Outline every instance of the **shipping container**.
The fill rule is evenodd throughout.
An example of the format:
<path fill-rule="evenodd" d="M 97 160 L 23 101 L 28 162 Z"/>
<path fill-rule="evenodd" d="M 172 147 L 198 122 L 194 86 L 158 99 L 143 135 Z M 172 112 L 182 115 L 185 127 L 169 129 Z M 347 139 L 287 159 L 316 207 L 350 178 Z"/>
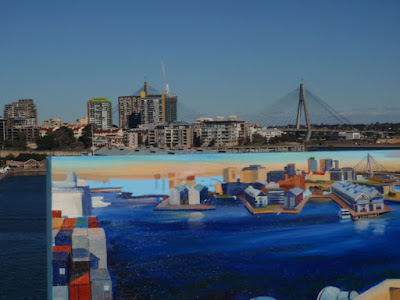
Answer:
<path fill-rule="evenodd" d="M 52 262 L 53 276 L 53 286 L 59 286 L 57 285 L 63 286 L 68 285 L 70 262 L 70 254 L 67 252 L 53 252 Z"/>
<path fill-rule="evenodd" d="M 53 286 L 53 300 L 69 300 L 69 290 L 67 285 L 65 286 Z"/>
<path fill-rule="evenodd" d="M 52 213 L 52 218 L 61 218 L 61 210 L 53 210 Z"/>
<path fill-rule="evenodd" d="M 112 295 L 112 283 L 111 278 L 109 272 L 106 268 L 103 268 L 99 269 L 91 270 L 90 274 L 91 288 L 92 299 L 105 300 L 111 300 L 113 296 Z"/>
<path fill-rule="evenodd" d="M 89 250 L 89 249 L 88 228 L 76 228 L 73 230 L 72 239 L 72 248 L 75 249 L 82 248 L 87 250 L 88 252 Z"/>
<path fill-rule="evenodd" d="M 64 218 L 52 218 L 52 230 L 58 230 L 62 229 L 63 224 L 65 220 Z"/>
<path fill-rule="evenodd" d="M 79 261 L 84 261 L 89 262 L 90 260 L 90 254 L 88 250 L 86 249 L 80 248 L 76 248 L 78 249 L 72 249 L 72 259 L 74 262 Z"/>
<path fill-rule="evenodd" d="M 87 273 L 86 273 L 70 282 L 69 287 L 69 299 L 72 300 L 88 300 L 92 299 L 91 297 L 90 276 L 88 271 Z"/>
<path fill-rule="evenodd" d="M 88 228 L 88 221 L 87 217 L 78 217 L 75 225 L 75 228 Z"/>
<path fill-rule="evenodd" d="M 55 246 L 55 238 L 57 235 L 59 231 L 60 230 L 52 230 L 52 246 Z"/>
<path fill-rule="evenodd" d="M 88 228 L 97 228 L 98 226 L 98 222 L 97 217 L 88 217 Z"/>
<path fill-rule="evenodd" d="M 51 251 L 56 252 L 66 252 L 70 253 L 71 256 L 72 254 L 72 247 L 70 246 L 53 246 L 53 250 Z"/>
<path fill-rule="evenodd" d="M 103 228 L 89 228 L 88 230 L 89 242 L 89 252 L 93 254 L 97 257 L 99 258 L 98 267 L 101 268 L 107 268 L 107 257 L 106 240 L 105 233 Z"/>
<path fill-rule="evenodd" d="M 64 221 L 63 225 L 62 225 L 61 229 L 66 230 L 71 230 L 75 228 L 76 218 L 66 218 Z"/>
<path fill-rule="evenodd" d="M 71 246 L 72 242 L 72 235 L 73 231 L 71 230 L 60 230 L 56 236 L 55 239 L 55 245 L 58 246 Z"/>

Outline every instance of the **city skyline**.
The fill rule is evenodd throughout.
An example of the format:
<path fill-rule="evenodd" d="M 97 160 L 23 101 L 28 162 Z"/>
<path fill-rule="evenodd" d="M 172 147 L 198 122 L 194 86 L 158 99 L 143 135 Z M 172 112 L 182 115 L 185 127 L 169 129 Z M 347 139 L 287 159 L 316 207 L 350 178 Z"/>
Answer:
<path fill-rule="evenodd" d="M 133 95 L 145 79 L 157 89 L 164 90 L 160 62 L 164 61 L 171 92 L 179 95 L 180 103 L 212 113 L 228 115 L 243 111 L 250 114 L 272 103 L 297 86 L 302 81 L 333 107 L 356 122 L 395 121 L 400 115 L 400 107 L 397 103 L 397 71 L 400 65 L 399 57 L 400 43 L 396 37 L 400 22 L 397 17 L 400 5 L 394 1 L 380 3 L 355 1 L 351 2 L 319 3 L 313 0 L 302 3 L 290 2 L 253 2 L 251 6 L 238 2 L 166 3 L 153 1 L 148 3 L 121 2 L 117 5 L 104 2 L 34 3 L 8 3 L 3 5 L 1 15 L 3 46 L 0 53 L 4 60 L 0 73 L 0 79 L 3 85 L 0 101 L 1 105 L 22 99 L 33 99 L 38 107 L 40 121 L 59 116 L 64 121 L 71 122 L 84 116 L 86 100 L 96 97 L 108 97 L 115 108 L 119 96 Z"/>

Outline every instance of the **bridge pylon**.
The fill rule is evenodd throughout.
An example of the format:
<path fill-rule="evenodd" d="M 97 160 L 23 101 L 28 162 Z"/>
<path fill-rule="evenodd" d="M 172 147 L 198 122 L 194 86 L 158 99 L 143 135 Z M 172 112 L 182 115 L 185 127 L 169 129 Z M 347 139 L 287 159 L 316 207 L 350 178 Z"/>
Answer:
<path fill-rule="evenodd" d="M 300 129 L 301 115 L 302 108 L 304 108 L 304 112 L 307 130 L 306 139 L 306 141 L 309 141 L 311 137 L 312 130 L 311 129 L 311 125 L 309 117 L 309 114 L 307 106 L 305 91 L 305 88 L 303 83 L 300 84 L 299 100 L 297 113 L 296 124 L 296 129 Z"/>

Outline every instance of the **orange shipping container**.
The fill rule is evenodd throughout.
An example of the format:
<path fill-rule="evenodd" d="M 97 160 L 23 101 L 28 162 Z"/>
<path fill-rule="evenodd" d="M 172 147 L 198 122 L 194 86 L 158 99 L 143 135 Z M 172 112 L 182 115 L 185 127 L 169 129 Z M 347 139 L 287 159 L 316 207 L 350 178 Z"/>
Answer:
<path fill-rule="evenodd" d="M 70 246 L 53 246 L 53 252 L 69 252 L 71 255 L 72 249 L 72 247 Z"/>
<path fill-rule="evenodd" d="M 75 229 L 76 218 L 66 218 L 64 221 L 64 222 L 61 228 L 63 230 L 70 230 Z"/>
<path fill-rule="evenodd" d="M 57 211 L 52 211 L 52 218 L 61 218 L 61 211 L 59 210 L 55 210 Z"/>
<path fill-rule="evenodd" d="M 60 230 L 62 227 L 64 222 L 64 218 L 52 218 L 52 230 Z"/>
<path fill-rule="evenodd" d="M 97 228 L 98 226 L 98 222 L 96 217 L 89 217 L 88 220 L 88 228 Z M 90 220 L 90 218 L 95 218 L 92 220 Z"/>
<path fill-rule="evenodd" d="M 69 287 L 69 300 L 91 300 L 91 296 L 90 277 L 89 272 L 85 273 L 85 274 L 70 282 Z"/>

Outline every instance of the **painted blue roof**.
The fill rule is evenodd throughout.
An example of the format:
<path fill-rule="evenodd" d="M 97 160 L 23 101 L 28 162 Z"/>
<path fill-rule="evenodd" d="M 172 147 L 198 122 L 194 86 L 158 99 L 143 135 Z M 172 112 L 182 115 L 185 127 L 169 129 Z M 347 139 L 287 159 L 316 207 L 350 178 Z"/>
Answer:
<path fill-rule="evenodd" d="M 366 200 L 361 198 L 369 197 L 370 198 L 378 197 L 382 197 L 382 194 L 377 190 L 373 187 L 365 185 L 361 185 L 352 183 L 344 182 L 335 182 L 331 187 L 346 194 L 349 196 L 354 200 Z M 366 196 L 360 197 L 360 196 L 364 194 Z"/>
<path fill-rule="evenodd" d="M 174 188 L 180 192 L 184 191 L 186 189 L 187 191 L 188 188 L 184 185 L 179 185 L 181 186 L 177 186 Z"/>
<path fill-rule="evenodd" d="M 260 165 L 251 165 L 248 167 L 246 167 L 242 169 L 243 171 L 247 170 L 251 170 L 266 169 Z"/>
<path fill-rule="evenodd" d="M 303 193 L 304 192 L 301 188 L 297 187 L 293 188 L 288 191 L 290 192 L 297 196 L 298 195 Z"/>
<path fill-rule="evenodd" d="M 205 186 L 201 184 L 197 184 L 192 188 L 195 189 L 198 191 L 200 191 L 204 189 L 205 187 Z"/>

